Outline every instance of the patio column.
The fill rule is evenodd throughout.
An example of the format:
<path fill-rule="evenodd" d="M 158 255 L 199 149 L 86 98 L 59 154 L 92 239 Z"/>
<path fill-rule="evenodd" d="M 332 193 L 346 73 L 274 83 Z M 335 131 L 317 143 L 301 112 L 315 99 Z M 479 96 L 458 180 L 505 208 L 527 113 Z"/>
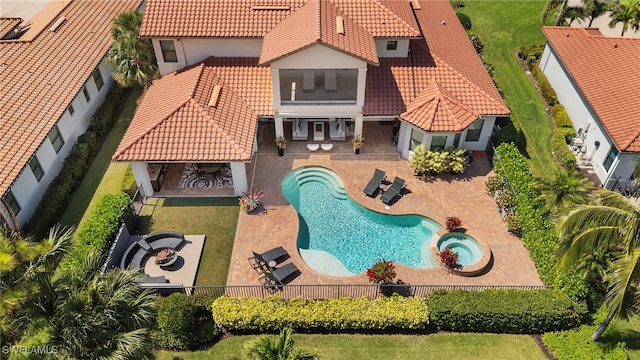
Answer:
<path fill-rule="evenodd" d="M 136 181 L 141 192 L 145 196 L 153 196 L 154 192 L 149 176 L 147 164 L 144 162 L 131 162 L 130 164 L 135 177 Z"/>
<path fill-rule="evenodd" d="M 362 136 L 363 124 L 363 116 L 361 115 L 357 115 L 355 118 L 355 125 L 354 132 L 354 136 Z"/>
<path fill-rule="evenodd" d="M 281 117 L 275 117 L 275 128 L 276 138 L 282 136 L 284 136 L 283 123 L 283 118 Z"/>
<path fill-rule="evenodd" d="M 230 165 L 232 173 L 235 195 L 240 196 L 244 191 L 248 190 L 248 184 L 245 164 L 242 162 L 230 162 Z"/>

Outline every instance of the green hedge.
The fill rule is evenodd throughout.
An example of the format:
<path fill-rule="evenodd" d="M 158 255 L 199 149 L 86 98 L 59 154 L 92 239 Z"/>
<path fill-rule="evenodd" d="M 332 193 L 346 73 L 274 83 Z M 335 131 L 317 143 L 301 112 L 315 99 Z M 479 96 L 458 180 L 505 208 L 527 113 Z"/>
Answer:
<path fill-rule="evenodd" d="M 570 118 L 564 106 L 560 104 L 555 104 L 552 108 L 551 112 L 553 117 L 555 121 L 556 127 L 560 128 L 562 127 L 573 128 L 573 123 Z"/>
<path fill-rule="evenodd" d="M 99 136 L 106 134 L 114 124 L 124 105 L 126 97 L 129 91 L 121 87 L 115 82 L 113 86 L 107 94 L 104 101 L 91 118 L 90 123 L 91 129 Z"/>
<path fill-rule="evenodd" d="M 553 106 L 557 103 L 557 95 L 555 91 L 540 68 L 537 63 L 532 62 L 530 65 L 530 69 L 533 76 L 536 80 L 540 89 L 542 97 L 548 105 Z"/>
<path fill-rule="evenodd" d="M 471 29 L 472 25 L 471 20 L 468 15 L 465 14 L 460 12 L 456 12 L 456 14 L 458 18 L 464 29 L 469 30 Z"/>
<path fill-rule="evenodd" d="M 213 320 L 210 309 L 212 301 L 207 298 L 195 297 L 180 293 L 175 293 L 167 297 L 162 298 L 159 303 L 156 320 L 156 325 L 152 332 L 152 336 L 157 345 L 162 348 L 180 350 L 195 349 L 212 343 L 220 332 Z"/>
<path fill-rule="evenodd" d="M 122 192 L 118 194 L 109 194 L 105 195 L 99 200 L 89 218 L 77 234 L 77 241 L 66 260 L 65 265 L 66 268 L 74 268 L 78 267 L 89 252 L 93 250 L 103 253 L 109 249 L 115 237 L 120 226 L 127 217 L 131 216 L 132 212 L 132 201 L 130 197 Z"/>
<path fill-rule="evenodd" d="M 456 290 L 449 292 L 435 292 L 430 294 L 427 301 L 430 313 L 429 322 L 440 330 L 464 332 L 520 333 L 537 333 L 574 328 L 580 325 L 587 315 L 586 306 L 575 301 L 559 290 L 544 289 L 542 290 L 495 290 L 473 291 Z"/>
<path fill-rule="evenodd" d="M 571 170 L 575 169 L 576 159 L 574 155 L 570 149 L 567 145 L 567 134 L 575 134 L 574 129 L 562 128 L 556 128 L 553 133 L 551 141 L 551 149 L 554 156 L 556 160 L 563 168 L 567 170 Z"/>
<path fill-rule="evenodd" d="M 284 301 L 278 294 L 264 298 L 232 298 L 225 296 L 216 299 L 212 306 L 213 318 L 218 325 L 231 330 L 249 330 L 254 331 L 277 330 L 287 327 L 291 327 L 295 329 L 321 329 L 325 330 L 342 329 L 383 329 L 387 328 L 424 329 L 428 324 L 428 308 L 425 300 L 420 298 L 410 298 L 394 296 L 371 300 L 365 297 L 359 298 L 347 298 L 316 300 L 304 299 L 299 297 Z"/>
<path fill-rule="evenodd" d="M 530 63 L 531 62 L 539 60 L 543 53 L 545 45 L 529 45 L 531 46 L 521 47 L 517 49 L 517 54 L 521 59 L 525 60 Z"/>

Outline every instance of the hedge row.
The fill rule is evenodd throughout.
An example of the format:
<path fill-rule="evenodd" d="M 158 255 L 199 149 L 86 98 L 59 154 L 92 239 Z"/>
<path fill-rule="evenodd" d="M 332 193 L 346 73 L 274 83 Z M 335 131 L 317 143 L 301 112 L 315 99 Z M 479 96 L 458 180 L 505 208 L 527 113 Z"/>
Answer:
<path fill-rule="evenodd" d="M 218 325 L 232 331 L 237 330 L 249 330 L 254 331 L 277 330 L 287 327 L 291 327 L 295 329 L 321 329 L 325 330 L 342 329 L 380 329 L 391 328 L 414 329 L 423 329 L 427 327 L 429 316 L 427 305 L 424 299 L 394 296 L 371 300 L 365 297 L 359 298 L 347 298 L 316 300 L 306 299 L 298 297 L 286 301 L 277 295 L 264 298 L 232 298 L 225 296 L 216 299 L 212 306 L 213 318 Z"/>
<path fill-rule="evenodd" d="M 543 206 L 532 189 L 533 177 L 523 155 L 518 150 L 515 145 L 504 143 L 497 147 L 494 159 L 494 171 L 500 175 L 506 178 L 515 193 L 516 202 L 515 211 L 522 228 L 521 234 L 523 243 L 527 248 L 541 278 L 545 284 L 556 286 L 563 289 L 568 295 L 576 299 L 583 299 L 587 296 L 588 287 L 576 274 L 559 276 L 556 270 L 556 260 L 553 254 L 558 241 L 554 225 L 548 217 L 544 215 Z"/>
<path fill-rule="evenodd" d="M 557 95 L 555 91 L 540 68 L 537 63 L 532 62 L 529 66 L 533 76 L 537 82 L 541 92 L 542 97 L 550 106 L 554 106 L 557 102 Z"/>
<path fill-rule="evenodd" d="M 101 136 L 108 132 L 116 121 L 123 107 L 128 94 L 128 90 L 121 87 L 116 83 L 115 83 L 106 96 L 104 101 L 94 114 L 90 120 L 90 125 L 93 130 L 99 136 Z"/>
<path fill-rule="evenodd" d="M 588 314 L 586 306 L 575 301 L 559 290 L 549 289 L 539 290 L 495 290 L 473 291 L 456 290 L 448 292 L 435 292 L 430 294 L 427 301 L 430 313 L 430 321 L 432 325 L 443 331 L 474 332 L 511 333 L 518 334 L 535 333 L 576 328 L 584 321 Z"/>
<path fill-rule="evenodd" d="M 517 54 L 521 59 L 525 60 L 529 63 L 539 60 L 543 53 L 545 45 L 532 45 L 525 47 L 521 47 L 517 49 Z"/>
<path fill-rule="evenodd" d="M 76 243 L 65 262 L 65 268 L 76 268 L 83 262 L 89 252 L 93 250 L 103 253 L 109 249 L 115 237 L 120 226 L 125 219 L 132 214 L 132 201 L 130 197 L 122 192 L 118 194 L 106 194 L 99 200 L 89 219 L 84 224 L 78 233 Z"/>
<path fill-rule="evenodd" d="M 157 310 L 156 325 L 151 333 L 154 340 L 159 347 L 167 349 L 180 350 L 195 349 L 212 343 L 220 332 L 212 318 L 210 309 L 211 307 L 211 300 L 206 298 L 190 296 L 180 293 L 175 293 L 167 297 L 161 299 Z"/>
<path fill-rule="evenodd" d="M 555 121 L 556 127 L 560 128 L 563 127 L 569 128 L 573 128 L 573 123 L 570 118 L 564 106 L 560 104 L 555 104 L 552 108 L 551 112 L 553 116 Z"/>
<path fill-rule="evenodd" d="M 571 170 L 575 169 L 576 163 L 576 159 L 573 153 L 567 145 L 567 136 L 575 135 L 575 131 L 571 128 L 556 128 L 553 133 L 551 141 L 551 149 L 554 156 L 556 160 L 563 168 L 567 170 Z"/>

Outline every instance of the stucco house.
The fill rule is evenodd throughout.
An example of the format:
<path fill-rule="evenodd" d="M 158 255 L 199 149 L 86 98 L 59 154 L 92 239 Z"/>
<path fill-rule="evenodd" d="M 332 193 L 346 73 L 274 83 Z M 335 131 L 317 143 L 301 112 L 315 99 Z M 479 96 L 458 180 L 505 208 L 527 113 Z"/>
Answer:
<path fill-rule="evenodd" d="M 393 123 L 388 135 L 394 142 L 401 157 L 407 159 L 418 144 L 423 143 L 430 149 L 457 147 L 485 151 L 496 117 L 510 115 L 507 108 L 448 1 L 419 0 L 290 0 L 277 2 L 250 0 L 206 0 L 185 2 L 177 0 L 148 0 L 139 36 L 152 39 L 162 77 L 154 81 L 141 103 L 112 160 L 130 162 L 142 192 L 149 197 L 158 191 L 157 174 L 163 164 L 195 163 L 205 167 L 220 163 L 230 169 L 234 192 L 237 196 L 248 188 L 246 163 L 251 161 L 267 129 L 272 141 L 281 135 L 292 141 L 329 144 L 349 141 L 353 135 L 367 137 L 368 127 L 376 123 Z"/>
<path fill-rule="evenodd" d="M 611 37 L 603 36 L 597 28 L 543 27 L 542 31 L 548 40 L 539 64 L 558 96 L 558 100 L 566 109 L 574 125 L 577 135 L 574 145 L 579 153 L 580 162 L 591 167 L 590 171 L 595 173 L 605 188 L 611 189 L 628 186 L 633 179 L 633 170 L 640 155 L 640 96 L 637 90 L 640 83 L 640 38 Z"/>
<path fill-rule="evenodd" d="M 104 60 L 111 43 L 109 32 L 112 20 L 120 13 L 138 8 L 142 0 L 122 0 L 118 1 L 100 0 L 89 1 L 77 0 L 54 0 L 47 3 L 29 19 L 10 17 L 0 18 L 0 137 L 0 196 L 15 214 L 20 225 L 28 221 L 51 181 L 55 178 L 77 137 L 87 130 L 90 118 L 102 101 L 113 81 L 110 76 L 112 69 Z M 0 205 L 2 215 L 6 218 L 8 214 L 5 208 Z"/>

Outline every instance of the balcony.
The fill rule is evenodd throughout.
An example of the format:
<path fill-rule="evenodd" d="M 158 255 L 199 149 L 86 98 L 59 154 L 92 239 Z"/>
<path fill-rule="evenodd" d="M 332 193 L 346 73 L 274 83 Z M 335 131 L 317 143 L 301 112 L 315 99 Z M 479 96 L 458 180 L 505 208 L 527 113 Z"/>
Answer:
<path fill-rule="evenodd" d="M 282 105 L 333 105 L 356 104 L 357 94 L 357 69 L 319 69 L 313 70 L 291 69 L 286 69 L 280 71 L 280 93 Z"/>

